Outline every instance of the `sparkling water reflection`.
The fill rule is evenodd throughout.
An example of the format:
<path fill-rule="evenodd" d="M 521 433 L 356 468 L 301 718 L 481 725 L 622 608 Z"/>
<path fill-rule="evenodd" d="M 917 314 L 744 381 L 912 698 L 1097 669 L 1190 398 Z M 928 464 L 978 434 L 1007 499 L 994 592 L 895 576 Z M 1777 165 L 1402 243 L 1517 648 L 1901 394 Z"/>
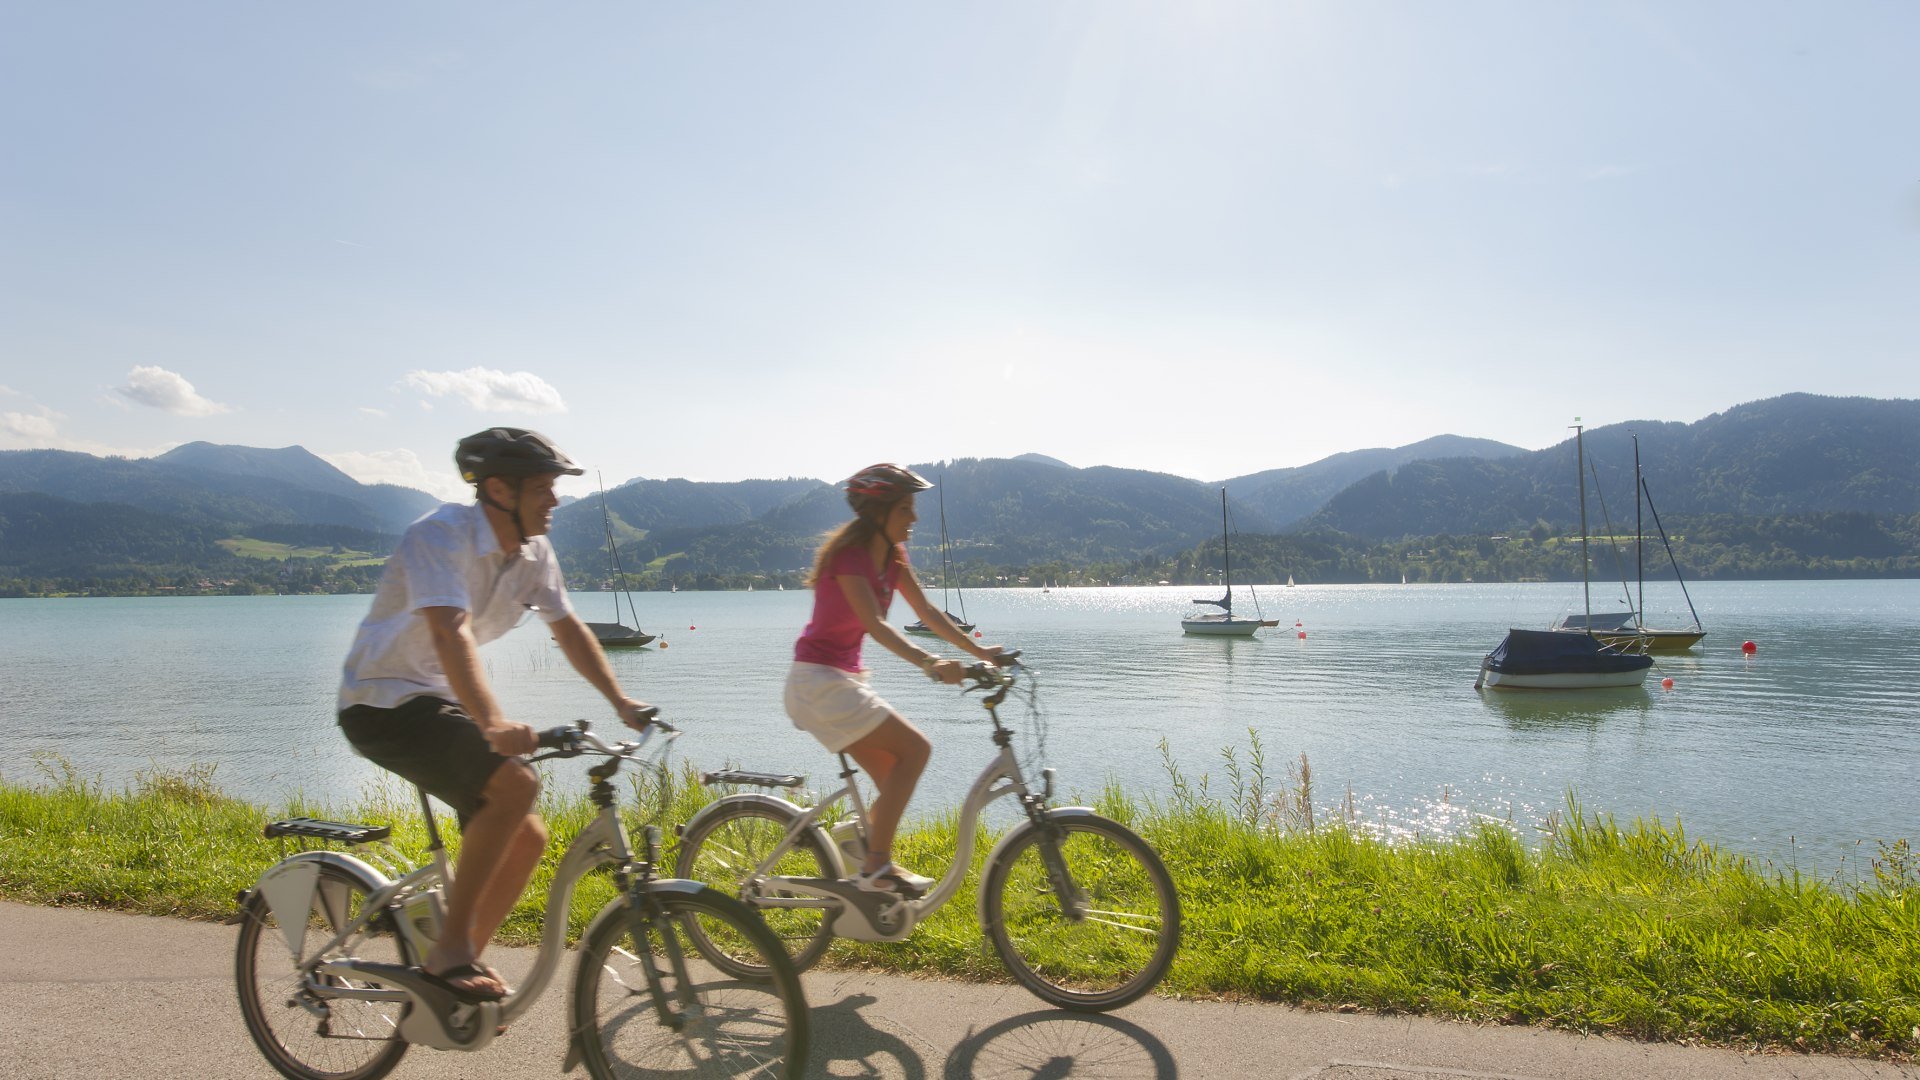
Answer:
<path fill-rule="evenodd" d="M 1908 775 L 1920 745 L 1914 638 L 1920 627 L 1920 581 L 1703 583 L 1693 590 L 1711 636 L 1691 654 L 1660 658 L 1645 690 L 1566 693 L 1474 692 L 1477 662 L 1509 626 L 1544 626 L 1580 599 L 1564 585 L 1340 586 L 1261 590 L 1265 615 L 1283 623 L 1254 640 L 1183 637 L 1176 626 L 1202 588 L 969 591 L 968 611 L 990 639 L 1021 647 L 1038 670 L 1052 763 L 1066 792 L 1091 796 L 1110 780 L 1145 798 L 1169 791 L 1159 744 L 1182 770 L 1224 793 L 1223 747 L 1236 747 L 1244 764 L 1251 730 L 1259 733 L 1272 775 L 1307 754 L 1323 812 L 1347 800 L 1374 825 L 1397 832 L 1450 832 L 1483 814 L 1530 830 L 1574 791 L 1588 808 L 1682 820 L 1690 833 L 1781 864 L 1851 877 L 1866 872 L 1859 843 L 1915 835 L 1920 799 Z M 0 600 L 0 777 L 35 780 L 34 754 L 59 754 L 87 776 L 124 784 L 141 768 L 217 763 L 216 781 L 230 793 L 273 802 L 295 793 L 345 800 L 357 794 L 375 771 L 349 753 L 331 723 L 332 690 L 366 597 Z M 830 760 L 783 717 L 780 680 L 810 599 L 804 592 L 650 594 L 638 598 L 648 630 L 664 632 L 667 647 L 615 654 L 622 682 L 689 728 L 678 753 L 708 767 L 728 763 L 829 772 Z M 869 647 L 878 689 L 934 737 L 937 753 L 916 812 L 953 807 L 990 752 L 976 707 Z M 537 724 L 611 715 L 534 626 L 485 649 L 486 664 L 512 716 Z M 1748 637 L 1761 645 L 1751 658 L 1736 649 Z"/>

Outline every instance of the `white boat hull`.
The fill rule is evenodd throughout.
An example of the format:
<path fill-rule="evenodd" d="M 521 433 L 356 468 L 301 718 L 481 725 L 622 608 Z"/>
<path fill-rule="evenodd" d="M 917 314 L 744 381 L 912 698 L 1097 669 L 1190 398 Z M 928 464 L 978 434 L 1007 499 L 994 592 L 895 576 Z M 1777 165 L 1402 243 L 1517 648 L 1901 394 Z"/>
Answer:
<path fill-rule="evenodd" d="M 1186 633 L 1199 635 L 1249 637 L 1265 624 L 1260 620 L 1209 618 L 1183 619 L 1181 625 Z"/>
<path fill-rule="evenodd" d="M 1631 671 L 1600 673 L 1568 673 L 1504 674 L 1483 667 L 1483 685 L 1489 688 L 1504 689 L 1592 689 L 1643 686 L 1650 668 L 1642 668 Z"/>

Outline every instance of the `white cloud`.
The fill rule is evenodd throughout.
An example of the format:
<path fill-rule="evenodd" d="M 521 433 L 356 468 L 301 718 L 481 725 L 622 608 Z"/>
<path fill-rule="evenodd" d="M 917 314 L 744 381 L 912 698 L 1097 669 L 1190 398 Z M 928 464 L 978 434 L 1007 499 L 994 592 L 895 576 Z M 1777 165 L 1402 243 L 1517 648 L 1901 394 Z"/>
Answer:
<path fill-rule="evenodd" d="M 68 437 L 60 434 L 59 425 L 67 417 L 44 406 L 36 405 L 31 412 L 12 411 L 0 412 L 0 449 L 56 449 L 105 456 L 136 458 L 150 457 L 172 448 L 177 443 L 168 443 L 156 448 L 134 448 L 113 446 L 88 440 Z"/>
<path fill-rule="evenodd" d="M 58 438 L 56 422 L 61 416 L 41 405 L 34 413 L 10 412 L 0 413 L 0 439 L 10 448 L 48 448 L 52 442 Z"/>
<path fill-rule="evenodd" d="M 229 406 L 212 401 L 200 395 L 189 381 L 179 374 L 157 366 L 136 366 L 130 370 L 126 385 L 113 388 L 114 393 L 132 402 L 183 416 L 208 416 L 232 411 Z"/>
<path fill-rule="evenodd" d="M 386 419 L 389 414 L 380 408 L 362 406 L 357 409 L 361 413 L 379 419 Z"/>
<path fill-rule="evenodd" d="M 16 396 L 20 393 L 3 384 L 0 384 L 0 396 Z"/>
<path fill-rule="evenodd" d="M 493 369 L 476 367 L 458 371 L 431 372 L 420 370 L 408 372 L 401 385 L 421 391 L 433 397 L 454 397 L 464 401 L 477 412 L 520 412 L 538 414 L 566 412 L 567 408 L 558 391 L 543 379 L 530 372 L 505 372 Z"/>
<path fill-rule="evenodd" d="M 368 452 L 354 451 L 320 454 L 322 458 L 360 482 L 370 484 L 387 483 L 423 490 L 447 500 L 463 502 L 471 501 L 473 488 L 462 482 L 452 466 L 451 452 L 442 467 L 430 468 L 411 450 L 395 449 Z"/>

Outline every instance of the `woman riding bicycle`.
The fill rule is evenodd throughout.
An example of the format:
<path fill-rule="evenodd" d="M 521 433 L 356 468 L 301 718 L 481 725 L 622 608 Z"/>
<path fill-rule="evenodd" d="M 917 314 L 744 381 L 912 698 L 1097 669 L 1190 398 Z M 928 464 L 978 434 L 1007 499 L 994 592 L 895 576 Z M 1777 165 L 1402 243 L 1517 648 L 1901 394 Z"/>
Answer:
<path fill-rule="evenodd" d="M 820 547 L 809 580 L 816 596 L 811 620 L 797 641 L 785 691 L 785 707 L 795 726 L 813 735 L 830 751 L 849 754 L 874 781 L 879 792 L 867 811 L 866 858 L 852 882 L 864 890 L 918 897 L 932 881 L 895 866 L 890 855 L 895 831 L 930 756 L 929 740 L 869 687 L 868 673 L 861 667 L 861 646 L 868 635 L 939 682 L 958 685 L 964 678 L 965 664 L 933 655 L 915 645 L 884 619 L 897 589 L 933 633 L 972 656 L 992 664 L 1003 649 L 975 644 L 926 598 L 907 559 L 906 543 L 916 520 L 915 494 L 934 485 L 902 466 L 882 463 L 868 467 L 845 481 L 846 498 L 856 517 L 830 534 Z"/>

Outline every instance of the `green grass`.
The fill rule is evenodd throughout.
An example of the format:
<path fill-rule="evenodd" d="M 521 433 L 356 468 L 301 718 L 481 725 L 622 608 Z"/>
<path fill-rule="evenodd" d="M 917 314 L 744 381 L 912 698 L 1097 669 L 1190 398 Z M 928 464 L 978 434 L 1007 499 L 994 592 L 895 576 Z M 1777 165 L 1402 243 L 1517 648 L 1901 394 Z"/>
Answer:
<path fill-rule="evenodd" d="M 244 536 L 218 540 L 217 545 L 240 557 L 264 561 L 286 561 L 290 558 L 316 559 L 327 558 L 339 566 L 381 565 L 386 557 L 365 552 L 353 551 L 336 552 L 332 547 L 299 546 L 262 540 Z"/>
<path fill-rule="evenodd" d="M 1463 837 L 1388 843 L 1345 816 L 1314 810 L 1305 762 L 1270 794 L 1257 742 L 1246 766 L 1228 754 L 1229 790 L 1219 797 L 1170 769 L 1170 795 L 1146 801 L 1109 788 L 1095 802 L 1103 812 L 1133 826 L 1163 854 L 1182 895 L 1187 934 L 1163 992 L 1417 1013 L 1669 1040 L 1910 1059 L 1920 1043 L 1920 860 L 1903 843 L 1887 846 L 1857 889 L 1767 872 L 1657 821 L 1623 825 L 1572 806 L 1545 824 L 1542 842 L 1529 846 L 1501 824 L 1485 824 Z M 0 896 L 25 902 L 82 905 L 194 918 L 221 918 L 233 911 L 233 895 L 280 855 L 280 844 L 259 839 L 262 824 L 293 812 L 391 823 L 401 852 L 419 858 L 425 843 L 408 788 L 379 787 L 353 806 L 324 807 L 297 801 L 274 811 L 219 795 L 210 770 L 145 775 L 125 790 L 109 791 L 53 761 L 33 786 L 0 781 Z M 837 943 L 827 962 L 995 980 L 1006 975 L 978 930 L 972 892 L 967 890 L 898 945 Z M 622 803 L 657 808 L 666 822 L 683 821 L 709 797 L 683 769 L 663 784 L 630 785 Z M 937 871 L 958 847 L 952 815 L 920 822 L 897 846 L 903 864 Z M 557 842 L 501 940 L 530 945 L 539 937 L 539 903 L 563 845 Z M 556 840 L 569 837 L 591 817 L 592 806 L 570 793 L 546 796 L 544 811 Z M 569 917 L 575 935 L 612 891 L 603 875 L 584 882 Z M 982 836 L 973 872 L 990 844 Z"/>

